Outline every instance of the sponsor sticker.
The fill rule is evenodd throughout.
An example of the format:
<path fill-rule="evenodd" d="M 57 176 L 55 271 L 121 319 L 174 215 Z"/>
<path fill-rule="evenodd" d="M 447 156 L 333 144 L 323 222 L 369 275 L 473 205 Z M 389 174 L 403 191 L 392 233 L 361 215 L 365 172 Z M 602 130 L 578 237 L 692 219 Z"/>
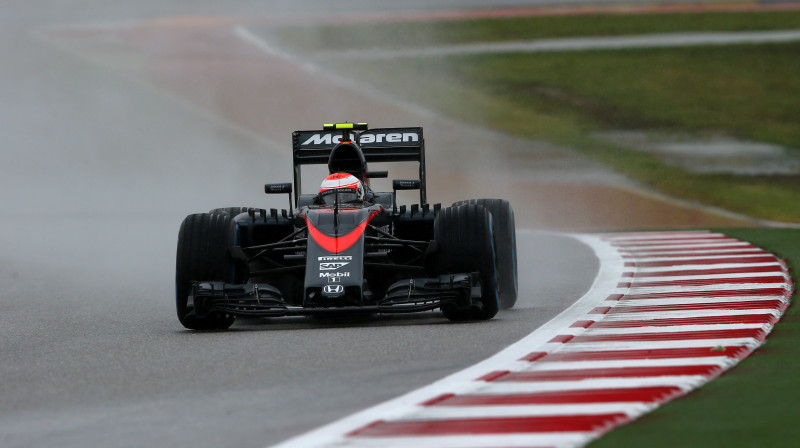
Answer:
<path fill-rule="evenodd" d="M 337 270 L 349 264 L 348 262 L 334 262 L 336 263 L 328 262 L 324 262 L 319 265 L 320 270 Z"/>
<path fill-rule="evenodd" d="M 392 143 L 414 143 L 419 142 L 419 136 L 417 132 L 391 132 L 387 133 L 364 133 L 359 136 L 359 144 Z M 342 137 L 340 134 L 326 133 L 317 133 L 310 136 L 299 145 L 304 146 L 311 146 L 328 145 L 340 143 Z"/>
<path fill-rule="evenodd" d="M 319 274 L 320 278 L 335 278 L 350 277 L 350 273 L 348 272 L 323 272 Z"/>
<path fill-rule="evenodd" d="M 325 285 L 323 288 L 323 292 L 327 294 L 339 294 L 344 292 L 344 288 L 342 285 L 336 284 L 338 285 Z"/>
<path fill-rule="evenodd" d="M 338 255 L 336 256 L 318 256 L 319 266 L 319 270 L 323 271 L 332 270 L 337 270 L 349 264 L 353 257 L 351 256 Z"/>

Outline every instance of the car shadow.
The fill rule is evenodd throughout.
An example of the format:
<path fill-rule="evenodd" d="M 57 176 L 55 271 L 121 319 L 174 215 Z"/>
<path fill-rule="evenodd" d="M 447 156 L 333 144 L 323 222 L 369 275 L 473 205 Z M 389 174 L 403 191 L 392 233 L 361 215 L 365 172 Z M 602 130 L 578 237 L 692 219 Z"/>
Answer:
<path fill-rule="evenodd" d="M 444 325 L 475 324 L 472 322 L 452 322 L 446 319 L 439 310 L 412 314 L 381 314 L 359 315 L 323 316 L 303 316 L 260 318 L 238 318 L 231 328 L 224 331 L 235 332 L 258 331 L 284 331 L 341 328 L 365 328 L 415 326 Z"/>

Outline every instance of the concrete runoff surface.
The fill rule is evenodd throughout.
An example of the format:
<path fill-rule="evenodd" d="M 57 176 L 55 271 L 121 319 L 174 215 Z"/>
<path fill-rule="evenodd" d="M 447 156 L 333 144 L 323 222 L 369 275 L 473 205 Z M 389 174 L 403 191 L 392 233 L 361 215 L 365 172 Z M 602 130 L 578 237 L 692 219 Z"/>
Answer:
<path fill-rule="evenodd" d="M 68 5 L 44 1 L 17 3 L 5 11 L 1 20 L 0 111 L 0 192 L 0 296 L 5 309 L 0 318 L 1 361 L 0 446 L 265 446 L 427 383 L 480 360 L 525 335 L 581 295 L 591 283 L 597 265 L 588 249 L 568 236 L 536 231 L 520 239 L 520 263 L 525 274 L 519 306 L 484 324 L 449 324 L 435 313 L 362 322 L 328 323 L 306 320 L 242 322 L 226 333 L 184 332 L 174 315 L 172 278 L 177 227 L 184 215 L 218 206 L 266 204 L 260 192 L 264 182 L 287 180 L 290 131 L 333 119 L 367 119 L 376 125 L 423 125 L 427 133 L 432 198 L 448 201 L 481 196 L 509 197 L 517 210 L 518 227 L 567 230 L 659 226 L 690 227 L 744 223 L 698 209 L 667 203 L 632 189 L 626 182 L 558 148 L 514 140 L 473 129 L 384 98 L 365 95 L 253 48 L 217 21 L 159 21 L 137 28 L 138 21 L 179 15 L 220 14 L 235 16 L 262 12 L 256 7 L 192 2 L 82 2 Z M 486 158 L 486 148 L 505 148 L 507 143 L 528 145 L 535 159 L 521 164 L 514 155 Z M 89 33 L 58 34 L 54 28 L 76 23 Z M 554 181 L 540 182 L 536 175 L 548 173 Z M 558 176 L 552 167 L 561 167 L 570 175 Z"/>

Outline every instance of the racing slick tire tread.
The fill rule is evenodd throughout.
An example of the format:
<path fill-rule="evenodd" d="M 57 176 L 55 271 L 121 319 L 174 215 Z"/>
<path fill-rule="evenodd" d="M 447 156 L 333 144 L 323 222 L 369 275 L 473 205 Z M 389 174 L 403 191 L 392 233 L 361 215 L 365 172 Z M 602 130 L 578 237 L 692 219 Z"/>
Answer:
<path fill-rule="evenodd" d="M 230 214 L 220 214 L 202 213 L 189 215 L 184 219 L 179 232 L 176 262 L 176 307 L 179 320 L 187 328 L 195 330 L 219 330 L 229 328 L 234 321 L 234 317 L 226 314 L 211 313 L 204 316 L 196 315 L 192 306 L 188 304 L 192 281 L 212 281 L 235 282 L 234 263 L 229 254 L 229 248 L 234 245 L 236 237 L 236 229 Z"/>
<path fill-rule="evenodd" d="M 443 209 L 435 220 L 435 237 L 438 247 L 436 267 L 440 275 L 451 273 L 467 273 L 476 272 L 480 273 L 481 289 L 481 296 L 479 305 L 468 309 L 458 309 L 452 304 L 445 304 L 441 309 L 446 318 L 452 321 L 487 320 L 495 316 L 499 309 L 499 299 L 493 229 L 491 213 L 479 204 L 463 204 Z"/>
<path fill-rule="evenodd" d="M 500 297 L 500 309 L 510 309 L 515 305 L 518 295 L 518 275 L 514 212 L 509 202 L 502 199 L 471 199 L 473 200 L 455 202 L 453 206 L 465 204 L 477 204 L 483 206 L 492 214 L 495 237 L 495 246 L 497 261 L 498 286 Z"/>

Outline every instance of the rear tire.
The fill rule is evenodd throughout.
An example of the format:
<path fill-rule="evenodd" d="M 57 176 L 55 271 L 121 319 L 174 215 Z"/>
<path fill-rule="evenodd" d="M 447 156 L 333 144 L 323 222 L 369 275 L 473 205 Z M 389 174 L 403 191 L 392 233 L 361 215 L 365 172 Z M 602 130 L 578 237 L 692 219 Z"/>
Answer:
<path fill-rule="evenodd" d="M 471 200 L 455 202 L 453 206 L 464 204 L 477 204 L 483 206 L 492 214 L 495 236 L 498 277 L 501 309 L 510 309 L 515 305 L 518 295 L 518 277 L 514 213 L 513 209 L 508 201 L 501 199 L 475 199 Z"/>
<path fill-rule="evenodd" d="M 199 315 L 189 301 L 193 281 L 220 281 L 234 283 L 236 275 L 234 261 L 230 258 L 229 249 L 236 244 L 236 228 L 229 214 L 191 214 L 184 219 L 179 232 L 176 262 L 176 307 L 179 320 L 187 328 L 195 330 L 217 330 L 229 328 L 235 320 L 234 316 L 215 312 Z"/>
<path fill-rule="evenodd" d="M 452 321 L 479 320 L 488 320 L 495 316 L 499 309 L 499 296 L 497 286 L 497 274 L 495 258 L 494 237 L 492 229 L 492 217 L 488 210 L 477 204 L 465 204 L 443 209 L 437 216 L 434 225 L 438 250 L 436 258 L 436 267 L 439 274 L 479 272 L 481 294 L 480 301 L 468 309 L 458 309 L 452 304 L 445 304 L 441 309 L 446 318 Z"/>

